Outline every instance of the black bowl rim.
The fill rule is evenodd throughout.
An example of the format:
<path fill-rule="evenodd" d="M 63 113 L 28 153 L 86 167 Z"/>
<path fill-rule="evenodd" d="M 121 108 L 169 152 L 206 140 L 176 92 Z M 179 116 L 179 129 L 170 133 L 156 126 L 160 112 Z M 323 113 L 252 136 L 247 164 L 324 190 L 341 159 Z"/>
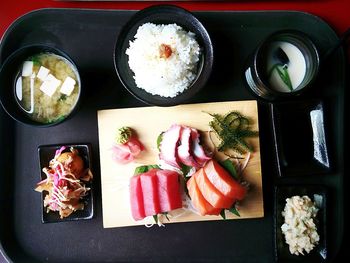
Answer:
<path fill-rule="evenodd" d="M 311 88 L 316 79 L 317 79 L 320 67 L 320 57 L 319 52 L 317 47 L 308 34 L 302 31 L 293 29 L 282 29 L 284 30 L 279 30 L 270 34 L 259 44 L 254 53 L 253 65 L 252 67 L 255 75 L 258 80 L 264 87 L 271 97 L 264 95 L 259 95 L 252 89 L 253 93 L 261 99 L 272 102 L 279 100 L 285 100 L 292 99 L 296 97 L 301 95 Z M 260 77 L 259 69 L 257 65 L 259 56 L 262 49 L 277 38 L 283 36 L 290 36 L 296 38 L 310 47 L 310 52 L 314 54 L 315 58 L 315 73 L 311 80 L 302 88 L 291 92 L 281 92 L 273 89 L 266 85 L 264 81 Z"/>
<path fill-rule="evenodd" d="M 55 122 L 49 123 L 45 123 L 37 122 L 26 117 L 19 119 L 15 117 L 11 111 L 7 107 L 5 102 L 4 104 L 2 96 L 3 91 L 0 92 L 0 103 L 5 112 L 14 120 L 22 124 L 27 125 L 33 127 L 38 127 L 43 128 L 55 126 L 71 118 L 77 111 L 80 105 L 82 89 L 82 82 L 80 74 L 77 65 L 71 57 L 65 52 L 58 48 L 54 46 L 38 43 L 40 44 L 32 44 L 23 46 L 19 48 L 14 51 L 7 57 L 3 63 L 0 68 L 0 80 L 3 70 L 5 70 L 8 65 L 15 60 L 17 56 L 28 50 L 33 49 L 42 49 L 43 51 L 47 51 L 63 57 L 69 61 L 75 67 L 79 85 L 79 92 L 77 100 L 74 106 L 69 114 L 65 118 Z M 1 82 L 0 84 L 0 90 L 1 88 Z"/>
<path fill-rule="evenodd" d="M 138 100 L 148 105 L 157 106 L 174 106 L 187 101 L 203 88 L 210 77 L 213 65 L 213 45 L 209 34 L 204 26 L 193 13 L 179 6 L 167 4 L 161 4 L 157 5 L 154 5 L 143 9 L 134 14 L 123 27 L 117 37 L 116 43 L 115 43 L 113 56 L 114 66 L 119 79 L 124 88 Z M 146 15 L 155 10 L 165 11 L 171 13 L 175 11 L 180 12 L 189 17 L 200 27 L 200 30 L 204 35 L 202 43 L 207 43 L 202 47 L 206 54 L 205 58 L 203 53 L 201 56 L 203 61 L 202 69 L 190 86 L 184 91 L 173 98 L 164 98 L 165 102 L 155 102 L 150 99 L 144 98 L 136 94 L 133 90 L 135 88 L 130 88 L 124 80 L 124 76 L 121 75 L 117 61 L 118 47 L 121 47 L 123 43 L 127 40 L 125 37 L 138 21 L 146 17 Z M 160 95 L 153 95 L 148 93 L 150 97 L 154 96 L 156 97 Z M 192 87 L 197 83 L 197 87 Z M 198 78 L 202 81 L 197 82 Z M 126 55 L 124 51 L 122 55 Z"/>

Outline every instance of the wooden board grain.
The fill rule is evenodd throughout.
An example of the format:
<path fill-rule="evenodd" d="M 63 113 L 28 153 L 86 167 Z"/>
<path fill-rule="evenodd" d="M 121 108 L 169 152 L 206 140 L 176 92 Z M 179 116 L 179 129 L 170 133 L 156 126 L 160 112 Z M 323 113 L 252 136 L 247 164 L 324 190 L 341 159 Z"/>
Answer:
<path fill-rule="evenodd" d="M 202 131 L 208 131 L 211 118 L 206 112 L 222 114 L 235 110 L 251 118 L 252 122 L 251 126 L 252 130 L 258 130 L 258 118 L 257 101 L 238 101 L 181 105 L 173 107 L 148 107 L 105 110 L 98 111 L 98 124 L 100 156 L 103 222 L 104 228 L 140 225 L 147 223 L 154 223 L 153 218 L 148 218 L 135 222 L 131 216 L 129 200 L 129 180 L 137 166 L 148 164 L 155 164 L 159 163 L 156 141 L 158 136 L 162 131 L 166 131 L 172 124 L 176 123 L 193 127 Z M 258 137 L 249 140 L 255 151 L 251 155 L 249 162 L 242 176 L 251 186 L 247 196 L 239 205 L 240 218 L 228 212 L 226 218 L 233 219 L 258 218 L 264 216 L 259 139 Z M 111 149 L 114 141 L 116 130 L 123 126 L 128 126 L 135 130 L 140 140 L 144 145 L 146 150 L 133 162 L 128 164 L 119 164 L 113 161 Z M 188 210 L 184 211 L 179 210 L 174 213 L 177 217 L 170 218 L 170 223 L 209 220 L 222 220 L 220 216 L 200 216 Z M 202 133 L 202 140 L 205 145 L 211 145 L 208 133 Z M 215 158 L 221 160 L 226 157 L 220 153 L 216 153 Z"/>

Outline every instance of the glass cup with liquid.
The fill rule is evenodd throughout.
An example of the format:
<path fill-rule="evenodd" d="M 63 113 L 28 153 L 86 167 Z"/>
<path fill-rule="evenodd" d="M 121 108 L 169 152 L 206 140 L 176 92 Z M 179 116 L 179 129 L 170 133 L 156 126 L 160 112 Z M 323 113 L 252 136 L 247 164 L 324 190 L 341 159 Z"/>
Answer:
<path fill-rule="evenodd" d="M 308 36 L 301 32 L 288 30 L 289 31 L 280 31 L 275 33 L 270 36 L 258 47 L 253 55 L 253 59 L 250 60 L 245 72 L 246 81 L 251 90 L 258 96 L 264 99 L 272 101 L 278 99 L 293 97 L 300 94 L 313 82 L 317 75 L 319 67 L 319 57 L 318 52 L 315 46 Z"/>

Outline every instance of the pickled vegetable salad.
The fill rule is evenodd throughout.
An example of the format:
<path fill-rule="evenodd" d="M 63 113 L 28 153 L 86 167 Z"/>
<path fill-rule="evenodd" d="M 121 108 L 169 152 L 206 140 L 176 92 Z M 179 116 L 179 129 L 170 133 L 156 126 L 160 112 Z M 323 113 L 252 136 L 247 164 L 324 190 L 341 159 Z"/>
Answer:
<path fill-rule="evenodd" d="M 93 176 L 89 168 L 84 168 L 84 163 L 77 150 L 71 147 L 69 152 L 64 152 L 67 147 L 62 147 L 56 151 L 54 158 L 49 163 L 49 167 L 43 168 L 43 171 L 47 177 L 47 178 L 38 183 L 34 191 L 41 192 L 45 191 L 49 193 L 45 196 L 44 205 L 47 209 L 47 214 L 51 211 L 58 211 L 61 219 L 68 216 L 75 211 L 84 209 L 84 204 L 81 200 L 87 193 L 91 189 L 85 186 L 85 182 L 92 180 Z"/>

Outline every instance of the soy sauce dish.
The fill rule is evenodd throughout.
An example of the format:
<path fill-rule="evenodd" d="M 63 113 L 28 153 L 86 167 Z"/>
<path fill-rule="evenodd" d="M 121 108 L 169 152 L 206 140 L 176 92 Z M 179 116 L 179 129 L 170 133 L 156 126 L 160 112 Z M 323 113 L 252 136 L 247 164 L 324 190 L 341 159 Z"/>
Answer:
<path fill-rule="evenodd" d="M 43 45 L 33 45 L 20 48 L 7 58 L 0 71 L 0 101 L 5 111 L 15 120 L 22 123 L 40 127 L 45 127 L 55 125 L 67 119 L 77 108 L 81 92 L 81 85 L 79 73 L 74 63 L 67 54 L 55 48 Z"/>
<path fill-rule="evenodd" d="M 275 254 L 277 262 L 305 262 L 309 263 L 316 262 L 327 262 L 328 258 L 327 235 L 327 190 L 324 186 L 318 185 L 287 185 L 276 187 L 275 192 Z"/>
<path fill-rule="evenodd" d="M 213 62 L 213 47 L 208 33 L 200 21 L 191 13 L 179 7 L 168 5 L 157 5 L 138 11 L 123 28 L 117 39 L 114 56 L 115 69 L 121 82 L 128 91 L 139 100 L 149 105 L 166 106 L 176 105 L 189 100 L 205 85 L 211 73 Z"/>

